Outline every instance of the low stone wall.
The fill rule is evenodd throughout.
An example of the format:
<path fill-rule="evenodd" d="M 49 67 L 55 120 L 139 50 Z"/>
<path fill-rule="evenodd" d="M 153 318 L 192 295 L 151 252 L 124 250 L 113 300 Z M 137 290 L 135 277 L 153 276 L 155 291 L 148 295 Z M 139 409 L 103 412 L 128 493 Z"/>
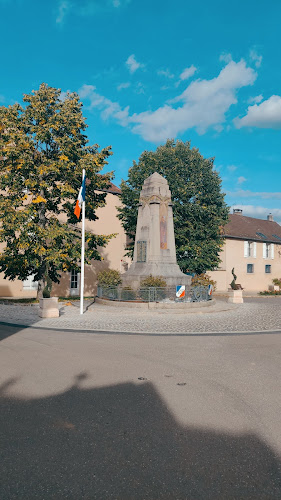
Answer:
<path fill-rule="evenodd" d="M 120 301 L 101 298 L 96 297 L 95 302 L 99 304 L 108 305 L 115 307 L 123 307 L 149 309 L 172 309 L 185 310 L 198 309 L 204 307 L 211 307 L 216 304 L 216 300 L 214 299 L 206 301 L 194 302 L 170 302 L 172 303 L 164 302 L 149 302 L 127 301 Z"/>

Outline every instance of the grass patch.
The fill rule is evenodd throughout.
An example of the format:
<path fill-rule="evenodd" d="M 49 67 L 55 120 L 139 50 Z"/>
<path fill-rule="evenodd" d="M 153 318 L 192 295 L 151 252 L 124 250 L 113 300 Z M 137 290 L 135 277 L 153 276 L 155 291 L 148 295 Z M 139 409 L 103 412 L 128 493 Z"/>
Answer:
<path fill-rule="evenodd" d="M 281 291 L 262 291 L 264 292 L 259 292 L 259 295 L 268 296 L 277 296 L 281 295 Z"/>

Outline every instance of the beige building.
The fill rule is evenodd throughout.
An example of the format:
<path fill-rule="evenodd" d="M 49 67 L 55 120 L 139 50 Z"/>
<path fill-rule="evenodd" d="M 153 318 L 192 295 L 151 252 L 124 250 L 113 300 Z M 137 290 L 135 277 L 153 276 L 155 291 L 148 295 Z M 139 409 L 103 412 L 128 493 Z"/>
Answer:
<path fill-rule="evenodd" d="M 227 291 L 233 278 L 231 272 L 233 268 L 237 278 L 237 283 L 241 285 L 246 292 L 257 292 L 268 290 L 272 283 L 272 278 L 281 278 L 281 226 L 277 223 L 273 221 L 272 215 L 268 215 L 267 220 L 263 220 L 250 217 L 243 216 L 242 210 L 234 210 L 234 213 L 229 216 L 230 220 L 224 229 L 225 237 L 225 243 L 221 253 L 221 263 L 218 269 L 208 273 L 217 283 L 217 291 Z"/>
<path fill-rule="evenodd" d="M 126 242 L 126 236 L 123 228 L 117 216 L 117 207 L 121 205 L 120 196 L 120 189 L 112 183 L 107 191 L 106 202 L 105 206 L 97 209 L 96 213 L 99 219 L 95 221 L 85 221 L 85 229 L 94 233 L 107 235 L 108 234 L 116 233 L 116 237 L 111 240 L 105 248 L 100 248 L 100 253 L 103 259 L 102 261 L 93 261 L 91 266 L 85 266 L 85 296 L 93 296 L 96 292 L 97 273 L 104 268 L 111 268 L 124 272 L 129 267 L 130 259 L 124 257 Z M 13 281 L 4 278 L 4 274 L 0 273 L 0 297 L 36 297 L 37 291 L 37 284 L 33 282 L 32 276 L 28 279 L 24 281 L 17 280 Z M 71 272 L 62 273 L 60 284 L 53 284 L 52 295 L 59 296 L 77 296 L 80 292 L 80 273 L 73 271 Z"/>

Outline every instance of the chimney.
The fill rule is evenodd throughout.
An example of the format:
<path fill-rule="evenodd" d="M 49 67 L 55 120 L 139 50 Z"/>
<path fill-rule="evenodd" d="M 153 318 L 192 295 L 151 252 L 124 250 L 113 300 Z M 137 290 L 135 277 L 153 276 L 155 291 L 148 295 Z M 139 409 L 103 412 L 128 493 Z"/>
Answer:
<path fill-rule="evenodd" d="M 234 208 L 233 210 L 233 214 L 237 214 L 242 215 L 243 211 L 242 209 Z"/>
<path fill-rule="evenodd" d="M 274 219 L 273 220 L 273 216 L 271 213 L 267 216 L 267 220 L 272 222 Z"/>

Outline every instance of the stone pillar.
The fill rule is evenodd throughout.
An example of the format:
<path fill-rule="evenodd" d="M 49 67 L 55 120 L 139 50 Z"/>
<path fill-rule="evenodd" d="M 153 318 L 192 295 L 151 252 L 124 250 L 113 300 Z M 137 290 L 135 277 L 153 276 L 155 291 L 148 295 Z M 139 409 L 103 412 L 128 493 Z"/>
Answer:
<path fill-rule="evenodd" d="M 163 276 L 168 285 L 190 285 L 191 278 L 182 273 L 176 261 L 176 254 L 171 196 L 167 180 L 156 172 L 145 180 L 140 195 L 133 262 L 130 268 L 123 276 L 123 283 L 137 287 L 142 279 L 149 275 L 158 276 Z"/>

